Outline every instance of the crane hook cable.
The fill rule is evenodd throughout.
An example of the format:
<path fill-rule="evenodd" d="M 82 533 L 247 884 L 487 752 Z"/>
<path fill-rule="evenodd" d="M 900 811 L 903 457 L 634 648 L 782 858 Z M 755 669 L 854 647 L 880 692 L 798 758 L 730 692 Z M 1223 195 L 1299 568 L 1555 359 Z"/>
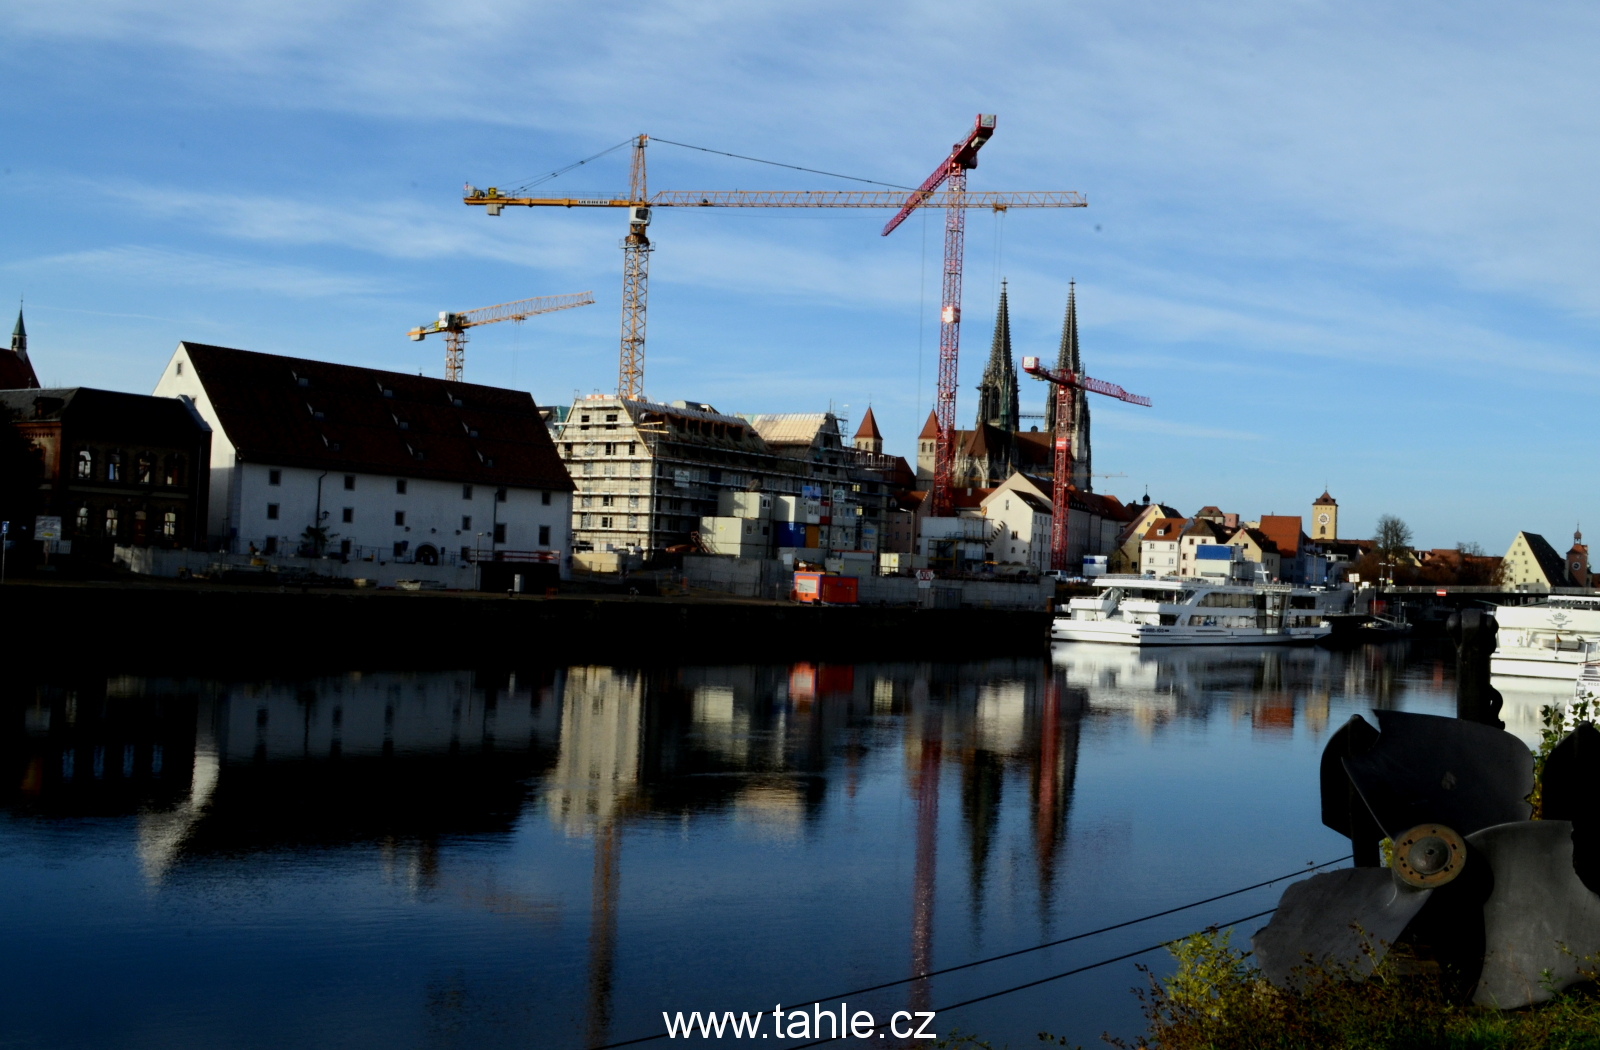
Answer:
<path fill-rule="evenodd" d="M 794 1005 L 797 1009 L 835 999 L 845 999 L 1006 959 L 1128 927 L 1244 893 L 1353 859 L 1353 854 L 1309 866 L 1278 877 L 1186 904 L 1108 926 L 1032 946 L 969 962 L 850 991 L 823 996 Z M 669 1037 L 665 1032 L 602 1045 L 592 1050 L 610 1050 Z M 1134 953 L 1097 963 L 1083 969 L 1104 965 L 1150 951 L 1172 942 L 1168 941 Z M 1053 980 L 1081 971 L 1075 970 L 1043 980 Z M 1259 915 L 1235 921 L 1246 921 Z M 1011 991 L 1033 986 L 1029 984 Z M 961 1002 L 955 1006 L 969 1005 Z M 797 1046 L 791 1050 L 802 1050 Z M 1269 914 L 1271 910 L 1259 914 Z"/>
<path fill-rule="evenodd" d="M 854 181 L 909 191 L 914 188 L 879 181 L 823 171 L 781 162 L 777 162 L 673 141 L 660 138 L 651 138 L 652 142 L 662 143 L 743 160 Z"/>

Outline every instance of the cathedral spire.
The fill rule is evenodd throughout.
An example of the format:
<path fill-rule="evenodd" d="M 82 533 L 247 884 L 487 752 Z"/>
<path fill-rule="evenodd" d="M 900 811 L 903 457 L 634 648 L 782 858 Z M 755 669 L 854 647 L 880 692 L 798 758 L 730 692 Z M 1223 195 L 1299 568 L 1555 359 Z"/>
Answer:
<path fill-rule="evenodd" d="M 1002 282 L 990 357 L 979 385 L 979 401 L 977 421 L 980 425 L 986 423 L 1009 433 L 1017 430 L 1021 421 L 1018 400 L 1018 386 L 1011 341 L 1006 281 Z"/>
<path fill-rule="evenodd" d="M 1092 491 L 1092 470 L 1090 432 L 1090 412 L 1087 395 L 1080 387 L 1072 390 L 1074 405 L 1073 463 L 1074 467 L 1071 483 L 1081 491 Z M 1081 374 L 1083 369 L 1080 351 L 1075 296 L 1075 281 L 1069 281 L 1069 293 L 1056 366 L 1058 371 Z M 1046 391 L 1045 432 L 1054 432 L 1056 425 L 1056 401 L 1053 386 Z"/>

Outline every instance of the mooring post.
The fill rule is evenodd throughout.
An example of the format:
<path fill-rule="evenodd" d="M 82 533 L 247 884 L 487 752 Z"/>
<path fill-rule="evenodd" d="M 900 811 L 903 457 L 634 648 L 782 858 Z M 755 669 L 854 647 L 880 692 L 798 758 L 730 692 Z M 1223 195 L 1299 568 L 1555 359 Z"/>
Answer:
<path fill-rule="evenodd" d="M 1501 729 L 1506 728 L 1499 716 L 1504 698 L 1490 683 L 1490 660 L 1496 645 L 1498 626 L 1496 618 L 1489 610 L 1469 608 L 1451 614 L 1446 623 L 1446 631 L 1455 645 L 1457 657 L 1457 718 Z"/>

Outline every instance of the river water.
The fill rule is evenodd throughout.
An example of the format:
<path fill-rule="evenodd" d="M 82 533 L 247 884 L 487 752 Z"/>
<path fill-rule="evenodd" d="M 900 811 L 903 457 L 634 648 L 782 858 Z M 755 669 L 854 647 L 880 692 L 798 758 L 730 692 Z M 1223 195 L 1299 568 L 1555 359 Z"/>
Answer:
<path fill-rule="evenodd" d="M 1417 642 L 1339 652 L 1256 648 L 1141 651 L 1059 644 L 1049 658 L 960 662 L 690 666 L 648 670 L 587 666 L 234 681 L 83 675 L 8 685 L 0 695 L 5 799 L 0 823 L 1 1047 L 587 1047 L 662 1032 L 662 1011 L 762 1011 L 769 1040 L 773 1009 L 970 961 L 1138 917 L 1341 857 L 1346 841 L 1318 824 L 1316 762 L 1325 738 L 1353 713 L 1382 708 L 1453 714 L 1453 662 L 1447 649 Z M 1166 955 L 1151 953 L 952 1011 L 941 1008 L 1272 908 L 1282 883 L 1160 919 L 956 973 L 847 998 L 849 1011 L 938 1010 L 933 1030 L 974 1032 L 998 1046 L 1031 1047 L 1045 1030 L 1086 1045 L 1141 1032 L 1139 961 L 1164 971 Z M 1562 690 L 1506 693 L 1508 727 L 1531 739 L 1538 706 Z"/>

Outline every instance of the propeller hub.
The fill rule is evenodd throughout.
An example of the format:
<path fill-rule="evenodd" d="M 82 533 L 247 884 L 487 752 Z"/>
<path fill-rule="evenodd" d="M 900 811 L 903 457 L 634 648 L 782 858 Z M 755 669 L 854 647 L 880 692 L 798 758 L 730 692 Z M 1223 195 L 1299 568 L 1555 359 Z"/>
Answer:
<path fill-rule="evenodd" d="M 1402 883 L 1418 888 L 1429 888 L 1445 884 L 1456 877 L 1466 862 L 1467 853 L 1464 841 L 1453 829 L 1441 824 L 1424 824 L 1413 828 L 1394 838 L 1393 870 Z"/>

